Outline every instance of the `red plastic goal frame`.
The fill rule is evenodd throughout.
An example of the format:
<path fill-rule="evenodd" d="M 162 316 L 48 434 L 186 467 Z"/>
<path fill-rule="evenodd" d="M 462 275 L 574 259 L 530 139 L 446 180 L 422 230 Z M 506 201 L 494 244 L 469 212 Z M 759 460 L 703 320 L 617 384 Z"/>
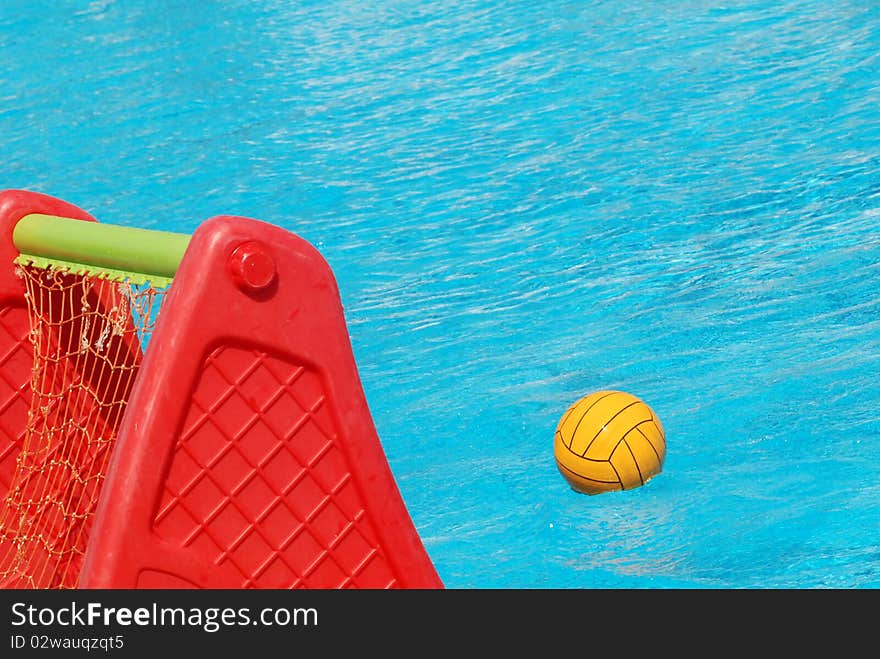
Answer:
<path fill-rule="evenodd" d="M 217 216 L 204 221 L 194 233 L 166 296 L 123 418 L 92 522 L 78 586 L 84 588 L 440 588 L 444 587 L 404 504 L 374 426 L 357 371 L 335 277 L 322 255 L 302 238 L 278 226 L 245 217 Z M 30 212 L 95 221 L 90 214 L 54 198 L 25 191 L 0 191 L 0 323 L 20 328 L 24 307 L 23 289 L 11 263 L 17 252 L 10 236 L 17 221 Z M 16 332 L 0 332 L 0 369 L 21 375 L 26 350 Z M 5 439 L 9 455 L 24 431 L 17 416 Z M 7 384 L 19 412 L 27 387 L 13 378 Z"/>

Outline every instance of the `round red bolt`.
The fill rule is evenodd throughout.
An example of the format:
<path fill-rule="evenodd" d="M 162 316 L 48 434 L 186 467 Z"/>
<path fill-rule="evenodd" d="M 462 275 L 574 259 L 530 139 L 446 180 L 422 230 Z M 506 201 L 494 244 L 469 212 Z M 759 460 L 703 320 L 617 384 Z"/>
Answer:
<path fill-rule="evenodd" d="M 245 291 L 258 292 L 264 290 L 274 282 L 276 274 L 275 262 L 264 246 L 257 242 L 253 241 L 238 246 L 231 255 L 228 263 L 232 275 L 237 285 Z"/>

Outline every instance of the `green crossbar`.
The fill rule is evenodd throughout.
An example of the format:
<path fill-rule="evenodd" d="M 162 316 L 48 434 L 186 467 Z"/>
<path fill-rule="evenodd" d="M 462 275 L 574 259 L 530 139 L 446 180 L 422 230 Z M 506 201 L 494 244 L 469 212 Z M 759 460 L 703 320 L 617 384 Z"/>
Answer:
<path fill-rule="evenodd" d="M 19 264 L 66 270 L 73 273 L 141 284 L 149 282 L 156 287 L 168 286 L 174 276 L 191 238 L 188 234 L 137 228 L 79 220 L 42 214 L 30 214 L 20 219 L 13 231 L 13 243 L 20 253 L 16 260 Z"/>

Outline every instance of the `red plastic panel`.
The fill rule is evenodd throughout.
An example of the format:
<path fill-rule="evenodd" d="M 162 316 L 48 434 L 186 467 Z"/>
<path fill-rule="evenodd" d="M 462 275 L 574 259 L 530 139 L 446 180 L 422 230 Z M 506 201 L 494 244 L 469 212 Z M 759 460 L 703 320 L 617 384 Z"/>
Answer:
<path fill-rule="evenodd" d="M 26 307 L 22 305 L 13 305 L 9 300 L 5 306 L 0 307 L 0 497 L 4 497 L 13 478 L 17 457 L 25 432 L 30 401 L 30 380 L 33 363 L 32 349 L 28 341 L 29 324 Z"/>
<path fill-rule="evenodd" d="M 96 515 L 80 581 L 82 587 L 109 588 L 438 588 L 443 587 L 401 498 L 374 427 L 360 383 L 335 280 L 325 259 L 303 239 L 278 227 L 246 218 L 222 216 L 209 219 L 196 231 L 165 300 L 126 413 Z"/>
<path fill-rule="evenodd" d="M 20 191 L 0 192 L 0 366 L 0 404 L 2 433 L 0 451 L 3 497 L 0 501 L 0 587 L 75 587 L 89 531 L 89 522 L 100 492 L 105 463 L 125 403 L 109 403 L 110 394 L 122 392 L 115 376 L 101 377 L 102 369 L 95 368 L 91 352 L 78 350 L 75 360 L 54 361 L 68 352 L 73 340 L 97 340 L 97 325 L 88 331 L 83 310 L 88 303 L 96 315 L 118 292 L 109 284 L 69 298 L 60 290 L 70 285 L 78 289 L 81 278 L 71 275 L 50 276 L 51 284 L 35 288 L 31 306 L 48 330 L 40 334 L 41 363 L 45 366 L 38 382 L 42 397 L 34 398 L 37 388 L 32 386 L 35 349 L 28 336 L 30 322 L 24 296 L 25 286 L 12 260 L 18 255 L 12 242 L 12 231 L 20 218 L 30 213 L 56 214 L 94 222 L 94 218 L 72 205 L 44 195 Z M 140 357 L 139 350 L 114 337 L 105 343 L 105 359 L 136 364 Z M 80 394 L 59 399 L 55 393 L 68 390 Z M 70 420 L 71 409 L 79 410 L 79 417 Z M 86 446 L 83 438 L 96 440 Z"/>
<path fill-rule="evenodd" d="M 353 483 L 351 466 L 335 438 L 339 436 L 317 372 L 259 350 L 224 347 L 215 348 L 205 360 L 180 437 L 176 444 L 162 499 L 152 527 L 157 536 L 189 548 L 219 564 L 230 564 L 240 573 L 239 586 L 279 588 L 392 587 L 396 577 L 378 549 L 378 537 Z"/>
<path fill-rule="evenodd" d="M 18 221 L 27 214 L 36 213 L 56 215 L 91 221 L 95 221 L 91 215 L 71 204 L 47 195 L 21 190 L 2 190 L 0 194 L 0 499 L 6 495 L 14 473 L 16 461 L 25 433 L 31 398 L 30 381 L 33 364 L 33 349 L 27 337 L 30 327 L 24 295 L 25 289 L 22 279 L 16 275 L 13 260 L 18 254 L 12 241 L 12 232 Z M 3 537 L 0 532 L 0 554 L 2 554 Z"/>

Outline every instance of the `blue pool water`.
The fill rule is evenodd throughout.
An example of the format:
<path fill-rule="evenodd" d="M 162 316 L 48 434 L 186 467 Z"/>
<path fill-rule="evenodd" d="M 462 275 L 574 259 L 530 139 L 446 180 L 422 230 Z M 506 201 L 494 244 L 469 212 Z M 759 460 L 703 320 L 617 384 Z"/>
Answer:
<path fill-rule="evenodd" d="M 424 2 L 286 1 L 41 2 L 6 0 L 0 7 L 0 187 L 41 191 L 77 204 L 106 222 L 188 232 L 213 214 L 242 214 L 286 226 L 319 247 L 337 276 L 363 384 L 386 453 L 411 515 L 448 588 L 880 588 L 880 10 L 875 3 L 813 0 L 656 3 L 486 0 Z M 553 464 L 553 429 L 568 405 L 589 392 L 610 388 L 628 391 L 648 401 L 665 425 L 668 447 L 664 471 L 641 488 L 590 497 L 573 492 Z"/>

